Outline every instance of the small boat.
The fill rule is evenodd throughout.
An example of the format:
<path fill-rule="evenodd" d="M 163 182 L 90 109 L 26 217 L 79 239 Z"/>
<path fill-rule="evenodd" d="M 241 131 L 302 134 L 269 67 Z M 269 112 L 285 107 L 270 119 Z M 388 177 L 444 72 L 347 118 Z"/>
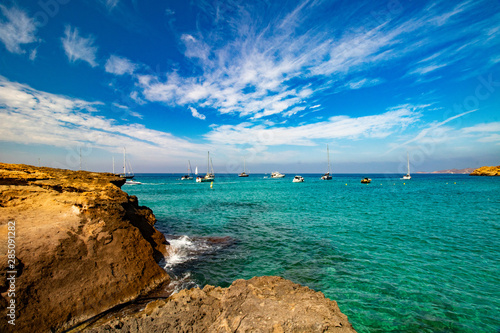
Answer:
<path fill-rule="evenodd" d="M 272 178 L 284 178 L 285 176 L 286 175 L 279 173 L 281 172 L 276 171 L 274 172 L 272 172 L 271 177 Z"/>
<path fill-rule="evenodd" d="M 329 148 L 327 143 L 327 152 L 328 168 L 328 172 L 323 175 L 320 179 L 323 180 L 331 180 L 332 178 L 332 176 L 330 174 L 330 167 L 329 152 Z"/>
<path fill-rule="evenodd" d="M 240 177 L 247 177 L 249 176 L 245 171 L 246 167 L 245 158 L 244 160 L 244 168 L 243 172 L 238 175 Z"/>
<path fill-rule="evenodd" d="M 366 178 L 365 176 L 365 178 L 361 180 L 361 183 L 367 184 L 371 182 L 371 179 L 370 178 Z"/>
<path fill-rule="evenodd" d="M 124 160 L 123 169 L 123 173 L 119 174 L 119 175 L 121 178 L 130 179 L 134 178 L 135 175 L 131 172 L 128 172 L 127 174 L 126 165 L 127 167 L 126 153 L 126 149 L 124 146 L 123 151 L 123 156 Z M 131 170 L 130 164 L 129 167 Z"/>
<path fill-rule="evenodd" d="M 194 178 L 191 175 L 191 167 L 189 159 L 188 161 L 188 174 L 185 175 L 181 177 L 181 180 L 191 180 Z"/>
<path fill-rule="evenodd" d="M 211 160 L 208 151 L 207 168 L 207 174 L 203 177 L 200 176 L 196 177 L 196 182 L 213 182 L 215 178 L 215 176 L 213 170 L 213 165 L 212 163 L 212 168 L 210 171 L 210 166 Z"/>
<path fill-rule="evenodd" d="M 407 170 L 408 170 L 406 175 L 401 178 L 405 180 L 409 180 L 411 179 L 410 170 L 409 158 L 409 154 L 407 151 L 407 164 L 408 162 Z"/>
<path fill-rule="evenodd" d="M 132 180 L 128 180 L 124 183 L 127 185 L 139 185 L 143 183 L 136 181 Z"/>
<path fill-rule="evenodd" d="M 298 175 L 296 175 L 293 180 L 292 182 L 296 183 L 300 182 L 304 182 L 304 178 L 302 176 Z"/>

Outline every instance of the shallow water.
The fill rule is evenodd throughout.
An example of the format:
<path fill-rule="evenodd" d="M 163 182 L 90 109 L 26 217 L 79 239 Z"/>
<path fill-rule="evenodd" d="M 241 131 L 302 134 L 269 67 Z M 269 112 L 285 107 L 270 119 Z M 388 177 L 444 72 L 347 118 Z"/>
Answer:
<path fill-rule="evenodd" d="M 500 248 L 500 177 L 471 177 L 467 175 L 414 175 L 412 180 L 401 180 L 399 175 L 368 175 L 372 179 L 372 184 L 361 184 L 360 180 L 367 175 L 335 175 L 332 181 L 321 181 L 318 175 L 303 174 L 305 183 L 292 183 L 292 174 L 283 179 L 266 179 L 262 174 L 239 179 L 236 175 L 218 175 L 211 190 L 210 184 L 179 180 L 181 175 L 161 174 L 146 174 L 135 176 L 143 185 L 124 185 L 122 190 L 138 196 L 140 204 L 152 208 L 158 220 L 156 227 L 176 241 L 180 251 L 174 262 L 164 263 L 168 272 L 180 275 L 178 280 L 187 281 L 186 286 L 211 284 L 225 287 L 238 278 L 250 278 L 256 275 L 278 275 L 323 292 L 327 297 L 335 300 L 358 332 L 500 332 L 500 266 L 498 256 Z M 228 246 L 212 245 L 203 238 L 209 236 L 230 236 L 233 241 Z"/>

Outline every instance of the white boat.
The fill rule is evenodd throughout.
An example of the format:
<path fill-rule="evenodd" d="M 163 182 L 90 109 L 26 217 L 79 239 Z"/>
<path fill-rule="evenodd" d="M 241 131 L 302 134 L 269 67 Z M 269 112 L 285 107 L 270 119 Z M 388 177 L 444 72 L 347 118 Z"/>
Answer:
<path fill-rule="evenodd" d="M 181 177 L 181 180 L 191 180 L 194 178 L 191 175 L 191 167 L 189 159 L 188 161 L 188 174 L 185 175 Z"/>
<path fill-rule="evenodd" d="M 271 177 L 272 178 L 284 178 L 285 176 L 286 175 L 279 173 L 281 172 L 276 171 L 274 172 L 272 172 Z"/>
<path fill-rule="evenodd" d="M 332 176 L 330 174 L 330 167 L 329 152 L 329 148 L 327 143 L 327 152 L 328 168 L 328 172 L 323 175 L 320 179 L 323 180 L 331 180 L 332 178 Z"/>
<path fill-rule="evenodd" d="M 126 149 L 124 146 L 123 151 L 123 173 L 119 174 L 119 176 L 126 179 L 130 179 L 134 178 L 135 174 L 134 176 L 133 172 L 128 172 L 127 174 L 127 166 L 126 153 Z M 130 165 L 129 164 L 129 169 L 131 169 Z"/>
<path fill-rule="evenodd" d="M 196 177 L 196 182 L 213 182 L 215 178 L 215 176 L 213 170 L 213 165 L 212 163 L 212 168 L 210 171 L 210 164 L 211 160 L 208 151 L 207 164 L 207 174 L 203 177 L 200 176 Z"/>
<path fill-rule="evenodd" d="M 249 175 L 244 171 L 246 171 L 246 167 L 245 158 L 244 161 L 244 168 L 243 172 L 238 175 L 240 177 L 248 177 Z"/>
<path fill-rule="evenodd" d="M 409 158 L 409 154 L 407 151 L 407 173 L 406 175 L 402 177 L 402 179 L 407 180 L 411 179 L 410 170 Z"/>
<path fill-rule="evenodd" d="M 294 183 L 303 182 L 304 182 L 304 178 L 302 176 L 298 175 L 296 175 L 293 180 Z"/>

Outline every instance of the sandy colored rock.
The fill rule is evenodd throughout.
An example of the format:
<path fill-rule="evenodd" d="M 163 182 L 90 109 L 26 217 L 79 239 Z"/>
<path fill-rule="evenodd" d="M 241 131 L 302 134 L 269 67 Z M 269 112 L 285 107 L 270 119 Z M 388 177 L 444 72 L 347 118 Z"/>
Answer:
<path fill-rule="evenodd" d="M 128 195 L 119 188 L 125 180 L 111 174 L 44 168 L 0 163 L 0 250 L 2 267 L 6 267 L 8 221 L 15 221 L 15 232 L 17 267 L 16 288 L 16 327 L 7 324 L 5 318 L 0 323 L 0 332 L 33 332 L 60 331 L 121 303 L 133 299 L 170 278 L 156 262 L 163 256 L 166 243 L 165 237 L 153 227 L 156 220 L 150 208 L 139 206 L 136 197 Z M 0 285 L 0 306 L 4 310 L 7 303 L 7 286 L 3 270 Z"/>
<path fill-rule="evenodd" d="M 326 298 L 321 292 L 317 292 L 279 277 L 255 277 L 249 280 L 237 280 L 228 288 L 207 286 L 202 289 L 196 288 L 189 290 L 184 290 L 164 300 L 157 300 L 149 303 L 143 311 L 127 317 L 111 320 L 98 327 L 85 330 L 85 332 L 101 333 L 106 332 L 147 332 L 151 333 L 162 332 L 274 332 L 355 332 L 345 315 L 340 312 L 337 303 Z"/>
<path fill-rule="evenodd" d="M 484 166 L 474 170 L 470 175 L 473 176 L 500 176 L 500 166 Z"/>

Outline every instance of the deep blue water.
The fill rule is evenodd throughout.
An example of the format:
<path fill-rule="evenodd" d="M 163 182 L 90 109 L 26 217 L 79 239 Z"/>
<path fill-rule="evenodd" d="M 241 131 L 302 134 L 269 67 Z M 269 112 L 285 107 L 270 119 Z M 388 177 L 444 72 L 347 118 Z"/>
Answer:
<path fill-rule="evenodd" d="M 226 287 L 237 278 L 247 279 L 257 275 L 278 275 L 322 292 L 329 298 L 335 300 L 358 332 L 500 332 L 500 177 L 471 177 L 467 175 L 414 175 L 412 180 L 401 180 L 400 175 L 334 175 L 331 181 L 321 181 L 318 175 L 303 174 L 305 183 L 292 183 L 293 174 L 281 180 L 265 178 L 260 174 L 241 179 L 235 175 L 218 175 L 211 190 L 210 184 L 179 180 L 181 175 L 163 174 L 145 174 L 135 176 L 143 185 L 124 185 L 122 189 L 138 197 L 140 204 L 152 208 L 158 220 L 157 226 L 178 246 L 199 247 L 189 256 L 173 263 L 190 272 L 184 279 L 201 286 L 208 284 Z M 215 247 L 201 240 L 204 236 L 230 236 L 234 241 L 229 247 Z M 360 180 L 366 176 L 372 178 L 372 184 L 361 184 Z"/>

